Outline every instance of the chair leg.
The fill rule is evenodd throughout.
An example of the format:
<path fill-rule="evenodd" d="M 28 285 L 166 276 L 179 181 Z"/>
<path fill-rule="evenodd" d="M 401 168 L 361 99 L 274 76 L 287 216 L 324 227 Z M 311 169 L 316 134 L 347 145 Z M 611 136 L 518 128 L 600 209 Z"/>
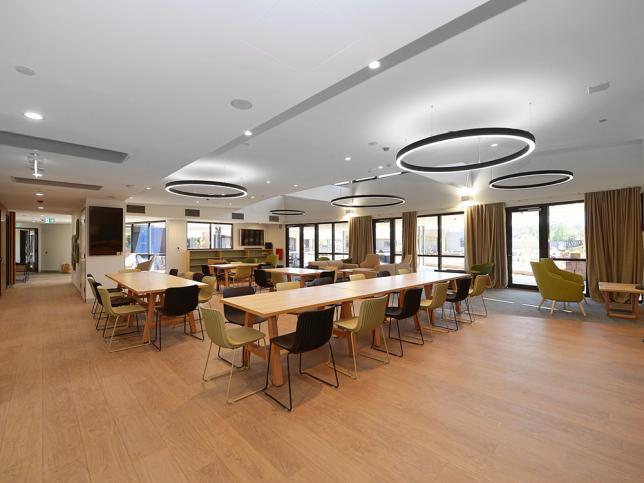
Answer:
<path fill-rule="evenodd" d="M 402 342 L 400 342 L 401 351 L 400 354 L 399 354 L 389 351 L 385 341 L 385 350 L 375 346 L 372 341 L 372 349 L 376 351 L 382 352 L 386 352 L 388 358 L 390 354 L 391 355 L 398 357 L 403 357 Z M 392 319 L 390 319 L 389 324 L 388 335 L 389 333 L 389 338 L 394 339 L 396 339 L 391 337 L 390 338 L 391 331 Z M 384 333 L 384 328 L 382 332 L 383 334 L 383 340 L 385 340 Z M 399 326 L 398 328 L 399 333 L 400 335 Z"/>
<path fill-rule="evenodd" d="M 556 300 L 553 300 L 551 306 L 550 311 L 550 315 L 552 315 L 554 311 L 556 302 Z"/>
<path fill-rule="evenodd" d="M 209 347 L 208 353 L 205 364 L 202 376 L 202 380 L 204 381 L 208 381 L 207 380 L 205 376 L 209 362 L 212 348 L 213 344 L 212 340 Z"/>
<path fill-rule="evenodd" d="M 417 340 L 413 340 L 408 338 L 402 339 L 400 335 L 400 331 L 399 322 L 397 319 L 398 333 L 398 339 L 390 337 L 391 338 L 395 340 L 399 340 L 401 343 L 404 342 L 416 345 L 424 345 L 424 339 L 422 331 L 422 329 L 419 331 L 420 335 L 420 342 Z M 402 354 L 402 349 L 401 352 Z"/>
<path fill-rule="evenodd" d="M 586 312 L 584 308 L 584 304 L 583 301 L 581 302 L 579 302 L 578 305 L 580 311 L 585 318 L 587 316 Z"/>
<path fill-rule="evenodd" d="M 155 320 L 155 338 L 154 340 L 150 340 L 150 343 L 159 351 L 161 351 L 162 341 L 162 340 L 161 317 L 159 312 L 157 312 Z M 159 345 L 158 346 L 154 343 L 158 340 Z"/>
<path fill-rule="evenodd" d="M 220 350 L 221 352 L 221 347 L 218 348 L 217 356 L 219 359 L 229 364 L 235 363 L 234 362 L 234 353 L 233 356 L 233 361 L 231 361 L 222 356 Z M 242 369 L 244 366 L 242 361 L 242 364 L 238 366 L 234 366 L 238 369 Z"/>
<path fill-rule="evenodd" d="M 276 402 L 289 411 L 293 410 L 292 409 L 292 396 L 291 391 L 290 368 L 290 360 L 289 362 L 290 353 L 287 354 L 287 379 L 289 394 L 289 406 L 286 405 L 274 396 L 268 392 L 270 365 L 272 341 L 269 346 L 269 352 L 266 376 L 265 385 L 263 390 L 265 395 Z"/>
<path fill-rule="evenodd" d="M 430 308 L 425 311 L 427 312 L 428 326 L 426 327 L 421 327 L 421 331 L 424 328 L 428 333 L 429 337 L 428 341 L 433 342 L 432 326 L 431 321 L 431 317 Z"/>
<path fill-rule="evenodd" d="M 484 295 L 481 295 L 482 302 L 484 307 L 485 317 L 489 316 L 488 315 L 488 311 L 486 306 L 485 299 Z"/>
<path fill-rule="evenodd" d="M 542 298 L 538 306 L 538 310 L 540 310 L 541 309 L 543 304 L 546 300 L 546 299 L 542 297 Z"/>
<path fill-rule="evenodd" d="M 329 347 L 335 375 L 336 379 L 336 384 L 334 384 L 325 380 L 306 371 L 302 371 L 302 353 L 299 354 L 299 365 L 298 370 L 299 374 L 306 375 L 316 380 L 332 387 L 337 388 L 339 385 L 337 377 L 337 369 L 334 361 L 333 354 L 331 346 L 330 341 L 328 343 Z"/>

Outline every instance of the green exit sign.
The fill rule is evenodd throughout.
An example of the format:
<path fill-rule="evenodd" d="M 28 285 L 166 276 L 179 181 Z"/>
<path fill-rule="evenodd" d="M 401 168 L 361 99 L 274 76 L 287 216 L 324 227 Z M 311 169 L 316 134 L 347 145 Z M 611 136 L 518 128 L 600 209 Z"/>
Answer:
<path fill-rule="evenodd" d="M 54 224 L 55 222 L 55 218 L 51 217 L 45 217 L 44 219 L 44 223 L 47 224 Z"/>

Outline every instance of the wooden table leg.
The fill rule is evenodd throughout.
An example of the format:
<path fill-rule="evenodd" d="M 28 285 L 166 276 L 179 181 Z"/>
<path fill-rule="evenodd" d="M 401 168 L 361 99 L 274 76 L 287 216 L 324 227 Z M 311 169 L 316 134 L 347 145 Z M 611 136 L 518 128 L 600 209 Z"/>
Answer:
<path fill-rule="evenodd" d="M 608 292 L 604 291 L 601 292 L 604 300 L 606 312 L 607 316 L 610 316 L 610 295 Z"/>
<path fill-rule="evenodd" d="M 191 311 L 191 312 L 187 314 L 187 318 L 190 326 L 191 334 L 194 334 L 196 331 L 196 325 L 194 316 L 194 312 Z"/>
<path fill-rule="evenodd" d="M 631 293 L 631 298 L 633 310 L 634 320 L 638 320 L 640 316 L 639 303 L 639 294 L 637 294 L 633 293 L 632 295 Z"/>
<path fill-rule="evenodd" d="M 155 304 L 156 294 L 148 293 L 147 307 L 146 322 L 144 326 L 143 337 L 143 343 L 150 343 L 150 332 L 154 315 Z"/>
<path fill-rule="evenodd" d="M 280 349 L 278 346 L 273 344 L 271 347 L 271 365 L 270 369 L 272 377 L 272 383 L 276 386 L 281 386 L 283 382 L 282 366 L 281 362 Z M 268 330 L 269 340 L 278 336 L 277 316 L 272 316 L 268 318 Z"/>

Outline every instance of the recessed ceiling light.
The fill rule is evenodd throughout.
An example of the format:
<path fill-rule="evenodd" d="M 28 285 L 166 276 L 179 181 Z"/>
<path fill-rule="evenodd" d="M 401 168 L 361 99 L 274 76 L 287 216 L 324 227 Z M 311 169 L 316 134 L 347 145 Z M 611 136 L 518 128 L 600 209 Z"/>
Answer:
<path fill-rule="evenodd" d="M 345 161 L 351 161 L 351 157 L 350 156 L 346 156 L 348 157 L 345 157 Z"/>
<path fill-rule="evenodd" d="M 378 144 L 378 142 L 376 141 L 371 141 L 367 143 L 369 144 L 367 145 L 374 146 Z"/>
<path fill-rule="evenodd" d="M 28 67 L 24 66 L 16 66 L 15 69 L 18 73 L 28 76 L 33 76 L 37 73 L 34 70 Z"/>
<path fill-rule="evenodd" d="M 130 200 L 135 198 L 132 196 L 131 196 L 127 198 L 130 199 Z"/>
<path fill-rule="evenodd" d="M 45 209 L 44 208 L 43 206 L 38 206 L 37 208 L 41 210 Z"/>
<path fill-rule="evenodd" d="M 333 185 L 337 186 L 341 186 L 346 185 L 350 183 L 349 181 L 344 181 L 336 183 Z"/>
<path fill-rule="evenodd" d="M 149 190 L 151 190 L 151 188 L 152 187 L 148 186 L 144 189 Z"/>
<path fill-rule="evenodd" d="M 255 196 L 253 195 L 249 197 L 251 198 L 249 199 L 255 199 Z"/>
<path fill-rule="evenodd" d="M 32 120 L 42 120 L 44 119 L 43 115 L 37 112 L 29 111 L 25 112 L 24 111 L 24 116 Z"/>
<path fill-rule="evenodd" d="M 384 169 L 384 166 L 378 166 L 379 171 L 380 170 Z"/>
<path fill-rule="evenodd" d="M 200 203 L 198 199 L 196 202 L 196 204 L 199 204 Z"/>
<path fill-rule="evenodd" d="M 233 107 L 240 110 L 247 110 L 252 108 L 252 103 L 249 101 L 245 99 L 233 99 L 230 103 L 232 107 Z"/>
<path fill-rule="evenodd" d="M 298 187 L 299 185 L 298 184 L 294 184 L 293 187 Z"/>
<path fill-rule="evenodd" d="M 603 119 L 598 119 L 600 120 L 597 122 L 602 123 L 608 122 L 606 121 L 609 119 L 605 118 L 601 118 Z"/>
<path fill-rule="evenodd" d="M 244 135 L 248 137 L 252 136 L 252 131 L 248 130 L 247 129 L 244 133 Z"/>
<path fill-rule="evenodd" d="M 373 61 L 368 64 L 368 67 L 373 70 L 378 69 L 380 66 L 380 62 L 376 60 L 377 61 Z"/>
<path fill-rule="evenodd" d="M 489 146 L 493 147 L 497 147 L 498 145 L 498 143 L 494 143 Z"/>
<path fill-rule="evenodd" d="M 270 180 L 266 180 L 266 184 L 270 184 L 272 182 Z"/>
<path fill-rule="evenodd" d="M 384 174 L 378 176 L 379 179 L 385 178 L 393 176 L 401 175 L 404 173 L 399 171 L 400 172 L 396 172 Z"/>
<path fill-rule="evenodd" d="M 41 192 L 38 192 L 34 194 L 37 196 L 43 196 L 45 195 Z"/>
<path fill-rule="evenodd" d="M 230 202 L 227 204 L 230 206 L 232 206 L 232 203 Z"/>

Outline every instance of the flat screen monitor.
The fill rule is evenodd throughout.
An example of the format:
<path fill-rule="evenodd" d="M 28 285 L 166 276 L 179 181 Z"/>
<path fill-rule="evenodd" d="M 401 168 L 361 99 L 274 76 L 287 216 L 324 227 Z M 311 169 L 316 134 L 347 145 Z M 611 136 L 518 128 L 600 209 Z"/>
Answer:
<path fill-rule="evenodd" d="M 123 209 L 121 208 L 94 206 L 89 206 L 89 227 L 88 231 L 89 245 L 89 256 L 112 255 L 120 254 L 123 250 L 123 242 L 124 220 Z"/>
<path fill-rule="evenodd" d="M 240 229 L 240 242 L 241 246 L 264 246 L 264 230 L 252 229 Z"/>

